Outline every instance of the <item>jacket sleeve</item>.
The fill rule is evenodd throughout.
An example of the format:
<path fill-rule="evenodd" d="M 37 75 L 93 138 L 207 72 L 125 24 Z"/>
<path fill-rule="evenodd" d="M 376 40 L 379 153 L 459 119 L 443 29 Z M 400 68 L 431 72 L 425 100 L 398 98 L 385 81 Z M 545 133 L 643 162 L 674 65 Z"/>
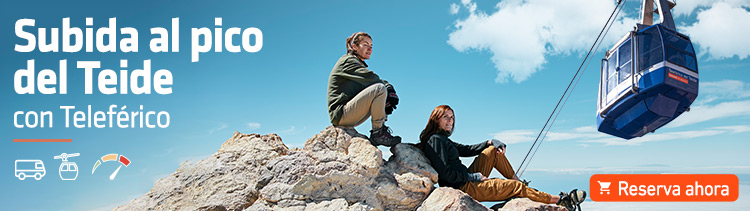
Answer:
<path fill-rule="evenodd" d="M 365 86 L 371 85 L 375 83 L 380 83 L 384 82 L 379 78 L 379 76 L 372 71 L 368 69 L 361 63 L 354 58 L 349 58 L 344 62 L 342 67 L 343 71 L 339 76 L 356 82 Z"/>
<path fill-rule="evenodd" d="M 387 86 L 391 85 L 392 86 L 387 80 L 381 79 L 382 83 Z"/>
<path fill-rule="evenodd" d="M 442 180 L 450 181 L 454 183 L 464 183 L 469 181 L 469 175 L 468 171 L 459 171 L 458 169 L 452 168 L 448 163 L 448 148 L 451 141 L 443 141 L 438 137 L 434 136 L 429 139 L 427 143 L 424 147 L 424 151 L 426 156 L 431 162 L 433 167 L 437 172 L 439 176 Z"/>
<path fill-rule="evenodd" d="M 453 142 L 455 147 L 457 148 L 459 155 L 459 156 L 464 157 L 476 156 L 476 155 L 480 154 L 483 150 L 489 146 L 486 141 L 485 141 L 478 144 L 472 145 L 465 145 Z"/>

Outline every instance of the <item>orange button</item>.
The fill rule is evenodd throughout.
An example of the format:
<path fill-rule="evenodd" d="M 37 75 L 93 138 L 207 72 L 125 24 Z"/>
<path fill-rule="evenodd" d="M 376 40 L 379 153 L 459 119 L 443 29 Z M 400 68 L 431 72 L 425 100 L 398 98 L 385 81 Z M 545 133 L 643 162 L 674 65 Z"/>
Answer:
<path fill-rule="evenodd" d="M 662 202 L 671 201 L 736 201 L 739 195 L 739 181 L 737 176 L 732 174 L 597 174 L 590 177 L 590 198 L 595 201 L 658 201 Z"/>

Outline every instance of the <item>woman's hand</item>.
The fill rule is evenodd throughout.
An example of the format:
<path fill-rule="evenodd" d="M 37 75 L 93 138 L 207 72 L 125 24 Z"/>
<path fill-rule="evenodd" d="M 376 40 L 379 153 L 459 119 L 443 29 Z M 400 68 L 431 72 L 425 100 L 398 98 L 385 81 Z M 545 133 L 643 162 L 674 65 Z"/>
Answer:
<path fill-rule="evenodd" d="M 501 154 L 505 155 L 506 149 L 506 147 L 504 147 L 500 149 L 497 149 L 497 153 L 500 154 Z"/>
<path fill-rule="evenodd" d="M 483 175 L 481 177 L 481 181 L 485 181 L 489 180 L 489 178 Z"/>
<path fill-rule="evenodd" d="M 487 143 L 488 145 L 495 146 L 496 149 L 498 154 L 502 154 L 504 155 L 506 151 L 506 145 L 502 142 L 496 139 L 490 139 L 492 140 L 488 140 Z"/>

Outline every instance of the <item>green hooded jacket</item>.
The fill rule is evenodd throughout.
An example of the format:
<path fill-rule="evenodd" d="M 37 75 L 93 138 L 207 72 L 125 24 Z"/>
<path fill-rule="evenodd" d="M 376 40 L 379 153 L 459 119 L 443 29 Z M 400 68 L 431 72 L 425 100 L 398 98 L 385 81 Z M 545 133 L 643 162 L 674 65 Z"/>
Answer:
<path fill-rule="evenodd" d="M 371 85 L 377 83 L 382 83 L 387 84 L 387 81 L 381 80 L 378 75 L 366 68 L 369 66 L 363 61 L 351 54 L 346 54 L 341 56 L 332 69 L 329 77 L 327 93 L 327 99 L 329 116 L 332 124 L 337 126 L 343 114 L 343 108 L 345 104 L 361 91 Z"/>

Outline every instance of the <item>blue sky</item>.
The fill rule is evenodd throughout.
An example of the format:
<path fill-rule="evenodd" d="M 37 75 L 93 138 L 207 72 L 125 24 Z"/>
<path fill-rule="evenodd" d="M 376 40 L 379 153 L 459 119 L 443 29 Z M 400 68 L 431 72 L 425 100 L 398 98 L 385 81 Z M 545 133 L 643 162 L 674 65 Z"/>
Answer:
<path fill-rule="evenodd" d="M 344 41 L 352 32 L 365 31 L 372 35 L 375 47 L 369 64 L 372 70 L 395 85 L 402 102 L 386 124 L 407 142 L 415 143 L 432 109 L 441 103 L 453 106 L 456 116 L 456 130 L 451 139 L 469 144 L 495 137 L 509 143 L 509 158 L 514 165 L 518 165 L 566 86 L 614 5 L 614 1 L 539 1 L 419 1 L 347 2 L 342 1 L 281 3 L 275 2 L 151 2 L 105 3 L 93 1 L 29 3 L 9 2 L 2 7 L 2 75 L 0 79 L 2 100 L 0 130 L 3 140 L 0 167 L 5 173 L 0 182 L 8 190 L 1 193 L 8 209 L 50 210 L 91 209 L 110 209 L 146 193 L 155 181 L 173 172 L 183 161 L 196 161 L 213 154 L 234 131 L 246 133 L 278 133 L 287 145 L 301 147 L 305 140 L 329 125 L 325 97 L 328 74 L 335 61 L 345 52 Z M 750 132 L 750 40 L 745 36 L 750 28 L 750 1 L 733 0 L 711 2 L 682 0 L 673 11 L 678 30 L 691 36 L 699 54 L 700 92 L 691 110 L 655 133 L 627 141 L 598 133 L 595 129 L 595 105 L 599 77 L 598 62 L 603 52 L 636 23 L 639 2 L 629 1 L 577 86 L 530 166 L 526 176 L 543 190 L 553 192 L 585 186 L 590 174 L 621 172 L 682 173 L 726 173 L 739 175 L 741 183 L 746 184 L 750 168 L 747 137 Z M 59 28 L 63 17 L 71 17 L 71 26 L 84 27 L 85 17 L 94 17 L 94 28 L 105 26 L 108 18 L 117 17 L 117 27 L 135 27 L 140 34 L 139 53 L 21 53 L 13 51 L 13 45 L 24 42 L 14 34 L 15 21 L 22 18 L 36 19 L 36 28 Z M 100 60 L 103 67 L 119 68 L 119 59 L 128 59 L 131 69 L 140 67 L 143 60 L 151 59 L 153 69 L 169 69 L 174 77 L 173 93 L 168 95 L 83 95 L 83 72 L 75 69 L 71 61 Z M 64 128 L 64 115 L 57 107 L 70 104 L 83 109 L 87 104 L 104 111 L 109 104 L 127 105 L 130 109 L 144 104 L 145 110 L 168 111 L 172 117 L 169 128 L 145 129 L 92 129 Z M 223 27 L 257 27 L 264 32 L 264 48 L 258 53 L 202 53 L 198 63 L 190 63 L 190 28 L 214 27 L 214 17 L 223 17 Z M 13 73 L 25 67 L 27 59 L 35 59 L 37 68 L 56 68 L 60 59 L 68 59 L 68 95 L 17 95 L 13 90 Z M 180 53 L 152 53 L 148 51 L 149 27 L 168 27 L 175 16 L 180 18 Z M 17 129 L 13 126 L 12 113 L 20 110 L 55 111 L 54 128 Z M 49 174 L 39 181 L 17 179 L 10 173 L 15 159 L 42 159 Z M 121 169 L 116 180 L 110 181 L 106 176 L 118 166 L 105 164 L 94 175 L 87 173 L 97 159 L 110 152 L 127 156 L 134 163 Z M 81 168 L 77 181 L 60 181 L 55 170 L 61 161 L 51 158 L 64 152 L 82 154 L 70 159 Z M 72 138 L 73 143 L 12 143 L 13 138 Z M 747 207 L 747 198 L 741 190 L 739 202 L 718 204 L 729 209 Z M 606 204 L 628 210 L 636 204 Z M 366 123 L 356 129 L 366 134 L 370 125 Z"/>

